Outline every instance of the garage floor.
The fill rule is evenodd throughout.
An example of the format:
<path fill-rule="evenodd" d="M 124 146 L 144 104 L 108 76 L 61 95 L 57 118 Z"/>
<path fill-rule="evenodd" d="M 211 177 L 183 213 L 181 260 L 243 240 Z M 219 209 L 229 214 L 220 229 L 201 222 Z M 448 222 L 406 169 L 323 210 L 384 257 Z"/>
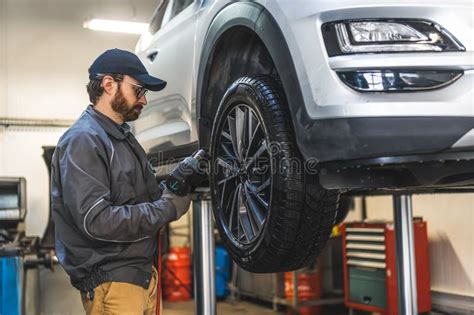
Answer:
<path fill-rule="evenodd" d="M 286 315 L 288 314 L 286 310 L 275 312 L 269 307 L 259 305 L 245 301 L 240 301 L 237 303 L 232 303 L 225 301 L 217 302 L 217 309 L 216 314 L 221 315 L 232 315 L 236 314 L 241 315 Z M 165 315 L 173 315 L 194 314 L 194 301 L 180 302 L 164 302 L 164 311 Z M 337 306 L 327 306 L 322 308 L 320 315 L 347 315 L 351 313 L 342 304 Z M 352 315 L 368 315 L 375 314 L 377 313 L 372 313 L 354 310 Z M 445 313 L 430 312 L 429 315 L 449 315 Z"/>
<path fill-rule="evenodd" d="M 236 314 L 243 315 L 272 315 L 279 314 L 268 308 L 257 305 L 247 302 L 241 302 L 234 304 L 228 302 L 222 301 L 217 303 L 217 309 L 216 313 L 220 315 L 232 315 Z M 164 302 L 164 313 L 167 315 L 173 315 L 194 314 L 194 301 L 189 301 L 185 302 Z"/>
<path fill-rule="evenodd" d="M 287 315 L 288 313 L 284 308 L 278 312 L 273 310 L 268 306 L 264 306 L 245 301 L 240 301 L 237 303 L 233 303 L 225 301 L 217 302 L 217 309 L 216 314 L 221 315 L 232 315 L 236 314 L 241 315 Z M 194 301 L 180 302 L 164 302 L 164 313 L 167 315 L 173 315 L 194 314 Z M 320 315 L 348 315 L 349 311 L 342 305 L 336 306 L 327 306 L 322 308 Z M 370 315 L 370 313 L 353 311 L 353 315 Z"/>

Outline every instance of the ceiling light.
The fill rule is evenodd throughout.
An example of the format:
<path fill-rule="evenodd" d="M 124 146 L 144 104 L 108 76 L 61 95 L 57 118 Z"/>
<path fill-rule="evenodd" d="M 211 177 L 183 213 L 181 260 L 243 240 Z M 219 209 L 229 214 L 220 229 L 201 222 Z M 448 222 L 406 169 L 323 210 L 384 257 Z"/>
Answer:
<path fill-rule="evenodd" d="M 144 23 L 124 21 L 115 20 L 95 19 L 91 19 L 83 23 L 84 28 L 96 31 L 101 31 L 121 33 L 134 34 L 142 34 L 147 31 L 149 26 L 148 23 Z"/>

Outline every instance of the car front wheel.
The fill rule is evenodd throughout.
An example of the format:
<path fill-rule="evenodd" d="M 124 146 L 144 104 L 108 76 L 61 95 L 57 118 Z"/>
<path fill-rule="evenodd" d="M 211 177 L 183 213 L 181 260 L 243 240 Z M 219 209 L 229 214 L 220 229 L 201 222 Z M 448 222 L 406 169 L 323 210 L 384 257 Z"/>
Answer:
<path fill-rule="evenodd" d="M 304 161 L 297 147 L 290 115 L 281 83 L 276 77 L 264 76 L 262 77 L 243 77 L 234 82 L 227 90 L 221 101 L 215 117 L 211 138 L 211 157 L 210 182 L 215 220 L 222 239 L 234 260 L 243 268 L 251 272 L 280 272 L 298 269 L 311 263 L 320 252 L 328 239 L 333 226 L 338 205 L 339 195 L 338 191 L 327 191 L 319 185 L 315 161 Z"/>

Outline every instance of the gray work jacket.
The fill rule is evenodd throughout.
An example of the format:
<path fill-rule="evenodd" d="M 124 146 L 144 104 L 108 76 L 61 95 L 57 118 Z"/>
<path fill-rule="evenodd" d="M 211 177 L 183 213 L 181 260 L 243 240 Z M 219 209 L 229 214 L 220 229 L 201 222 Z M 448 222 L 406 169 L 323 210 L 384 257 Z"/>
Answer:
<path fill-rule="evenodd" d="M 135 138 L 124 125 L 120 126 L 90 106 L 60 139 L 53 156 L 51 190 L 52 214 L 55 225 L 56 251 L 61 264 L 70 277 L 72 285 L 82 291 L 89 291 L 105 281 L 128 282 L 148 288 L 152 273 L 152 264 L 156 260 L 157 234 L 159 228 L 178 217 L 172 202 L 165 199 L 160 199 L 161 192 L 153 171 L 144 151 Z"/>

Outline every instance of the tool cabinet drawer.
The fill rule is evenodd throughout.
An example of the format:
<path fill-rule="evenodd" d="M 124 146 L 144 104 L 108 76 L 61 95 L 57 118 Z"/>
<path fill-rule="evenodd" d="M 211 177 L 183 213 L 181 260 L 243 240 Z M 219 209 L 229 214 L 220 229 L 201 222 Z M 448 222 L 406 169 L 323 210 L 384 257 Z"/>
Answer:
<path fill-rule="evenodd" d="M 386 286 L 385 269 L 349 267 L 349 300 L 354 303 L 363 304 L 382 308 L 386 308 Z"/>

